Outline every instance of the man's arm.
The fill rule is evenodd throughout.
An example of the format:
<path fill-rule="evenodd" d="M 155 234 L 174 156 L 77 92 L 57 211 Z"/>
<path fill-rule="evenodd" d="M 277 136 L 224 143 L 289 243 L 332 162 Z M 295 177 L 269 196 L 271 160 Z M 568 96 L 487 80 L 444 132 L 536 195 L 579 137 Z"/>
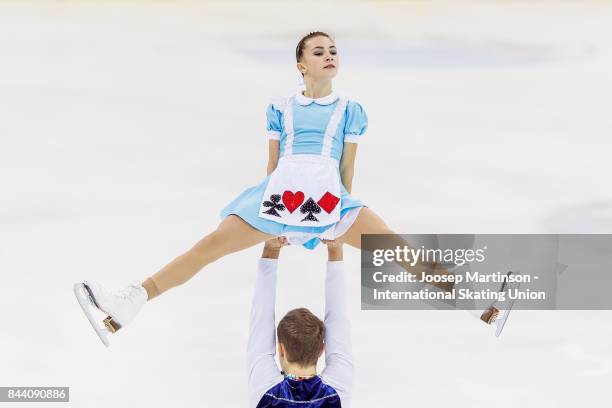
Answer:
<path fill-rule="evenodd" d="M 258 266 L 255 287 L 255 291 L 251 310 L 249 335 L 247 349 L 247 368 L 249 403 L 250 408 L 256 407 L 265 392 L 283 379 L 275 360 L 276 346 L 275 321 L 275 305 L 277 270 L 277 261 L 279 253 L 279 248 L 272 248 L 266 243 L 262 256 L 258 261 Z"/>
<path fill-rule="evenodd" d="M 352 347 L 348 312 L 344 266 L 342 259 L 342 249 L 341 244 L 328 244 L 329 259 L 327 263 L 325 290 L 325 327 L 326 331 L 325 342 L 325 356 L 326 366 L 321 375 L 324 381 L 337 391 L 341 399 L 343 407 L 348 407 L 351 400 L 354 376 L 354 369 L 352 355 Z"/>

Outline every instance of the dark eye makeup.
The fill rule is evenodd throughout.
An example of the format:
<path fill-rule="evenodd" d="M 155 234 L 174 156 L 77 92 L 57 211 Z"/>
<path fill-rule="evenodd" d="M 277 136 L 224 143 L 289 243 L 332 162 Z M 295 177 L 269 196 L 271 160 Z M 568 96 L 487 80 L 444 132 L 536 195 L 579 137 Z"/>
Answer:
<path fill-rule="evenodd" d="M 314 51 L 313 52 L 314 55 L 319 56 L 323 55 L 323 51 L 319 48 Z M 334 48 L 330 50 L 330 54 L 335 55 L 337 54 L 337 50 Z"/>

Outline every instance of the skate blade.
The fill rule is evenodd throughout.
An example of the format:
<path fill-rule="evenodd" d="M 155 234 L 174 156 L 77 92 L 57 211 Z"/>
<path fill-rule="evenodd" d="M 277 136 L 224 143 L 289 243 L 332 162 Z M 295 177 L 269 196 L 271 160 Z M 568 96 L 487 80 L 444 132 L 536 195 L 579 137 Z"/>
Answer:
<path fill-rule="evenodd" d="M 97 322 L 96 318 L 92 312 L 92 308 L 98 310 L 93 300 L 89 294 L 83 283 L 75 283 L 73 286 L 73 291 L 82 310 L 102 342 L 107 347 L 109 347 L 108 334 L 108 329 L 105 327 L 101 327 Z"/>
<path fill-rule="evenodd" d="M 509 315 L 512 310 L 515 303 L 515 299 L 507 299 L 508 303 L 505 308 L 501 309 L 499 314 L 493 323 L 496 327 L 495 334 L 496 337 L 500 337 L 508 319 Z M 512 283 L 514 289 L 519 289 L 521 285 L 520 283 Z M 507 283 L 503 283 L 501 290 L 507 292 Z M 509 271 L 507 275 L 516 274 L 516 271 Z"/>
<path fill-rule="evenodd" d="M 500 316 L 496 319 L 494 323 L 496 326 L 495 336 L 499 338 L 505 326 L 508 319 L 509 315 L 512 310 L 515 303 L 515 299 L 512 299 L 508 305 L 507 309 L 503 310 L 500 310 Z M 520 288 L 520 284 L 515 287 Z"/>

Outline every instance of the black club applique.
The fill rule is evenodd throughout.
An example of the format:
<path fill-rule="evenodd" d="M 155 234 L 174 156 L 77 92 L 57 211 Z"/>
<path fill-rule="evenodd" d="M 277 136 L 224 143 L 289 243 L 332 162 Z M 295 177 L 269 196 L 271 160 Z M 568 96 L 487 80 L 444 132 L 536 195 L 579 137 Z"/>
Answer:
<path fill-rule="evenodd" d="M 266 211 L 263 213 L 266 214 L 275 216 L 280 217 L 280 216 L 277 211 L 282 211 L 286 210 L 284 205 L 280 203 L 281 197 L 282 196 L 278 194 L 274 194 L 270 196 L 270 200 L 269 201 L 267 200 L 263 202 L 263 206 L 266 207 L 271 207 Z"/>

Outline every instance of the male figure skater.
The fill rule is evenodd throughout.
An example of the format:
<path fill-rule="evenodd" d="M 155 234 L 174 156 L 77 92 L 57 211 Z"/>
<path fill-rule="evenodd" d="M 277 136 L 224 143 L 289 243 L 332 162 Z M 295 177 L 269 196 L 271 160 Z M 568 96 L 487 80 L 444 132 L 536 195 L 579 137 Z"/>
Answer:
<path fill-rule="evenodd" d="M 276 330 L 278 337 L 278 346 L 276 345 L 275 324 L 275 303 L 277 272 L 277 262 L 281 247 L 287 243 L 286 238 L 281 237 L 265 242 L 262 256 L 259 260 L 250 319 L 250 329 L 247 350 L 247 365 L 249 408 L 287 407 L 322 408 L 350 407 L 354 373 L 351 348 L 350 325 L 348 317 L 344 270 L 341 244 L 331 241 L 325 241 L 328 247 L 328 257 L 325 284 L 325 318 L 324 322 L 304 308 L 292 310 L 281 319 Z M 317 360 L 324 350 L 326 367 L 321 373 L 317 374 Z M 281 371 L 275 363 L 275 354 L 278 349 Z"/>

